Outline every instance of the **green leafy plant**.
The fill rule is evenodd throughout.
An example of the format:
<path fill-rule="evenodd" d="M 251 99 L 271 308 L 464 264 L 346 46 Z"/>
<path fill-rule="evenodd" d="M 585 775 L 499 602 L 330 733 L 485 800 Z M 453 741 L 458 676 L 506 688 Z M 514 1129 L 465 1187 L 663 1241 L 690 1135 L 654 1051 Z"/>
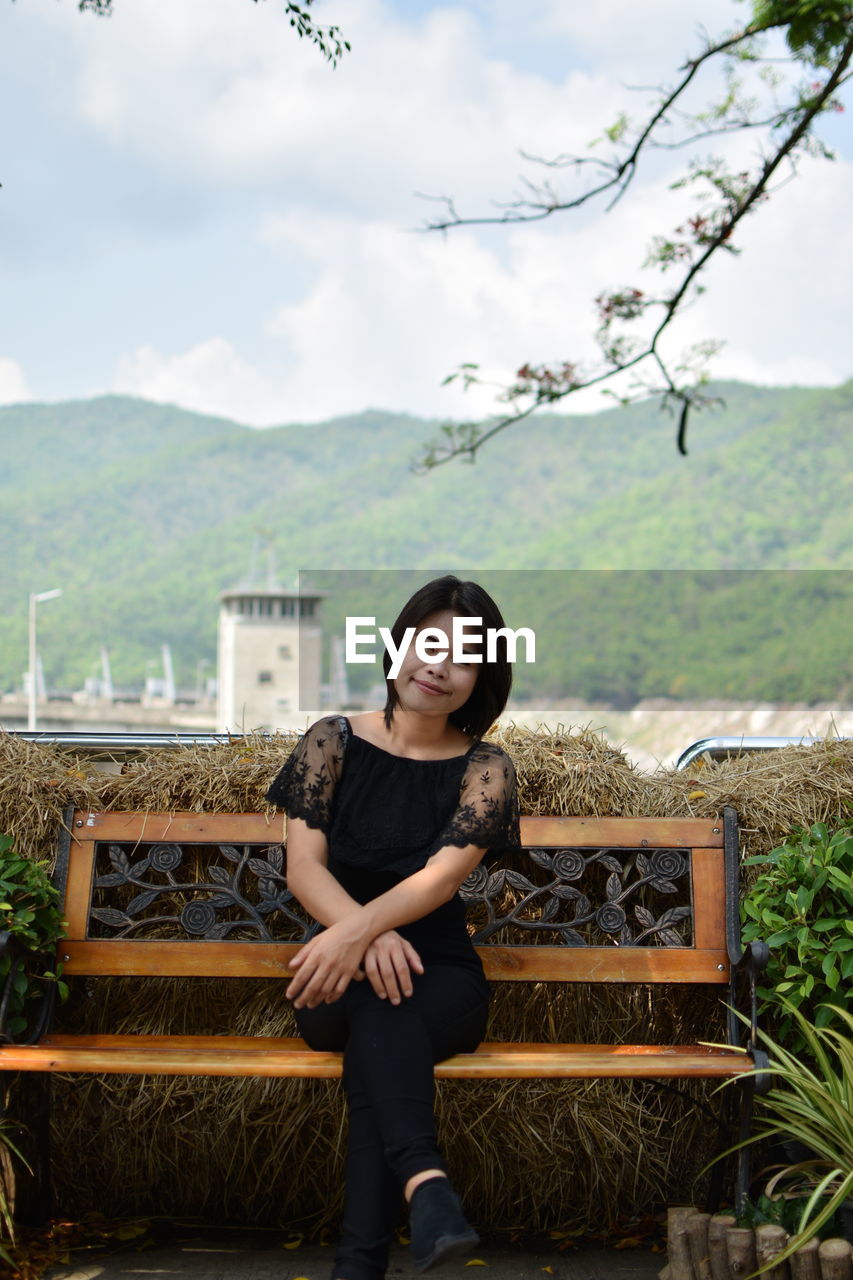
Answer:
<path fill-rule="evenodd" d="M 58 894 L 51 882 L 44 865 L 16 854 L 12 837 L 0 835 L 0 936 L 5 944 L 0 952 L 0 997 L 5 1003 L 5 1034 L 13 1038 L 26 1031 L 33 1011 L 45 991 L 45 984 L 56 982 L 61 1000 L 67 995 L 67 987 L 59 980 L 59 967 L 54 968 L 52 960 L 45 961 L 44 956 L 52 957 L 63 934 L 63 923 L 58 903 Z"/>
<path fill-rule="evenodd" d="M 717 1158 L 757 1142 L 778 1137 L 795 1140 L 810 1152 L 810 1156 L 775 1173 L 764 1189 L 764 1203 L 782 1197 L 797 1198 L 802 1206 L 790 1241 L 775 1261 L 780 1262 L 819 1233 L 853 1194 L 853 1013 L 834 1006 L 827 1015 L 846 1024 L 845 1031 L 833 1026 L 814 1027 L 796 1007 L 781 997 L 787 1016 L 796 1024 L 807 1053 L 799 1057 L 759 1029 L 759 1036 L 768 1051 L 773 1082 L 769 1092 L 754 1098 L 760 1114 L 753 1135 Z M 736 1082 L 729 1079 L 722 1088 Z"/>
<path fill-rule="evenodd" d="M 853 873 L 853 830 L 848 822 L 832 833 L 824 823 L 816 823 L 807 830 L 795 828 L 785 843 L 765 857 L 745 859 L 745 865 L 761 865 L 762 870 L 741 906 L 744 942 L 763 938 L 770 948 L 770 959 L 759 994 L 762 1013 L 770 1016 L 777 1037 L 796 1053 L 804 1049 L 808 1043 L 793 1010 L 800 1010 L 817 1029 L 828 1025 L 834 1007 L 853 1011 Z"/>
<path fill-rule="evenodd" d="M 16 1156 L 25 1167 L 30 1168 L 10 1135 L 16 1131 L 16 1127 L 5 1116 L 8 1097 L 8 1092 L 3 1099 L 2 1109 L 3 1113 L 0 1117 L 0 1258 L 8 1264 L 14 1271 L 16 1267 L 15 1259 L 7 1246 L 14 1246 L 16 1242 L 14 1218 L 15 1198 L 15 1174 L 12 1156 Z"/>
<path fill-rule="evenodd" d="M 0 838 L 0 1000 L 3 1017 L 0 1028 L 5 1037 L 13 1038 L 27 1032 L 33 1012 L 37 1009 L 49 983 L 56 983 L 60 999 L 68 992 L 51 959 L 64 932 L 57 892 L 50 880 L 44 865 L 16 854 L 12 838 L 3 834 Z M 10 1246 L 15 1244 L 14 1220 L 15 1180 L 13 1156 L 26 1163 L 13 1138 L 19 1127 L 5 1117 L 5 1099 L 0 1112 L 0 1234 Z M 14 1260 L 4 1242 L 0 1240 L 0 1259 L 13 1266 Z"/>
<path fill-rule="evenodd" d="M 738 1218 L 738 1226 L 752 1228 L 766 1224 L 781 1225 L 789 1235 L 795 1234 L 808 1200 L 808 1195 L 794 1189 L 778 1191 L 771 1187 L 772 1194 L 763 1191 L 755 1201 L 747 1200 L 742 1213 Z M 821 1239 L 837 1236 L 841 1233 L 840 1212 L 835 1212 L 824 1224 L 817 1233 Z"/>

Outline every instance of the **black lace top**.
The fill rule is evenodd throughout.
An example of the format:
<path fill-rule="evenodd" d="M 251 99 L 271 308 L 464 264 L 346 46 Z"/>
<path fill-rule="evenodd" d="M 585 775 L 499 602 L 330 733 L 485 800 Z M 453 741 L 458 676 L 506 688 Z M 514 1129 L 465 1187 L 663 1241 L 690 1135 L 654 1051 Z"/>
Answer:
<path fill-rule="evenodd" d="M 354 734 L 347 718 L 333 715 L 316 722 L 302 737 L 268 791 L 267 798 L 281 808 L 327 834 L 329 845 L 329 870 L 355 900 L 366 903 L 424 866 L 433 853 L 448 845 L 462 847 L 472 844 L 491 851 L 520 845 L 515 771 L 510 757 L 495 744 L 478 741 L 463 755 L 441 760 L 419 760 L 397 756 Z M 412 941 L 424 962 L 479 963 L 468 938 L 462 902 L 458 894 L 422 919 L 398 930 Z"/>

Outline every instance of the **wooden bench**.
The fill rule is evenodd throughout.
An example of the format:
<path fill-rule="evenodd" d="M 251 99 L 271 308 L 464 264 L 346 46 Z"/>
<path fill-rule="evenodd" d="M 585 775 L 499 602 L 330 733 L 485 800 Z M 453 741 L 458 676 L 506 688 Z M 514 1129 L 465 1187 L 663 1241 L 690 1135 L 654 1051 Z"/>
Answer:
<path fill-rule="evenodd" d="M 767 953 L 762 944 L 741 948 L 738 909 L 737 815 L 729 808 L 722 819 L 523 817 L 523 850 L 478 868 L 461 888 L 487 977 L 495 982 L 713 984 L 733 1010 L 736 972 L 745 970 L 750 985 L 752 1034 L 746 1036 L 748 1052 L 737 1048 L 743 1027 L 729 1011 L 729 1050 L 693 1044 L 488 1043 L 436 1065 L 437 1078 L 746 1078 L 756 1063 L 765 1064 L 755 1049 L 755 976 Z M 289 961 L 313 924 L 287 891 L 284 870 L 285 819 L 277 814 L 69 812 L 60 845 L 55 878 L 63 895 L 67 934 L 58 952 L 66 976 L 287 978 Z M 233 1036 L 78 1035 L 40 1028 L 36 1044 L 0 1044 L 0 1071 L 337 1078 L 341 1073 L 341 1054 L 311 1051 L 301 1039 Z"/>

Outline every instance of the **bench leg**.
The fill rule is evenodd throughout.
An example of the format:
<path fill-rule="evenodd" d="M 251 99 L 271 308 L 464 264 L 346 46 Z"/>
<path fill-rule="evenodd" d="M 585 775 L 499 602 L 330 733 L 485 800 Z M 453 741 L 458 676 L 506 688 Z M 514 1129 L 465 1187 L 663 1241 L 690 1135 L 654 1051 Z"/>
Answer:
<path fill-rule="evenodd" d="M 727 1162 L 722 1159 L 723 1153 L 747 1139 L 751 1131 L 754 1088 L 752 1080 L 748 1078 L 736 1088 L 723 1090 L 720 1111 L 716 1121 L 719 1135 L 714 1159 L 710 1167 L 708 1194 L 706 1200 L 706 1212 L 713 1214 L 719 1211 L 725 1184 Z M 734 1188 L 735 1210 L 739 1218 L 742 1213 L 748 1195 L 751 1179 L 750 1147 L 740 1147 L 736 1153 Z"/>
<path fill-rule="evenodd" d="M 733 1106 L 728 1091 L 724 1091 L 719 1110 L 715 1110 L 709 1103 L 666 1081 L 655 1081 L 655 1086 L 679 1097 L 693 1109 L 701 1112 L 716 1126 L 717 1134 L 715 1157 L 717 1157 L 734 1144 L 734 1136 L 739 1123 L 739 1114 L 736 1108 L 737 1104 Z M 717 1212 L 720 1206 L 724 1186 L 725 1166 L 721 1160 L 715 1158 L 710 1167 L 708 1191 L 706 1198 L 706 1211 L 710 1214 Z"/>
<path fill-rule="evenodd" d="M 737 1172 L 735 1190 L 735 1207 L 738 1218 L 742 1216 L 749 1193 L 751 1180 L 751 1144 L 740 1146 L 737 1155 Z M 755 1083 L 753 1077 L 747 1077 L 742 1084 L 738 1143 L 746 1143 L 751 1134 L 753 1105 L 755 1090 Z"/>
<path fill-rule="evenodd" d="M 17 1187 L 17 1210 L 14 1218 L 23 1225 L 38 1226 L 49 1220 L 52 1210 L 52 1191 L 50 1173 L 50 1141 L 51 1083 L 49 1074 L 22 1074 L 17 1075 L 14 1094 L 16 1119 L 14 1141 L 24 1157 L 28 1168 L 24 1167 L 19 1160 L 14 1159 Z"/>
<path fill-rule="evenodd" d="M 52 1082 L 50 1075 L 45 1074 L 37 1077 L 40 1104 L 37 1119 L 34 1123 L 34 1134 L 36 1151 L 35 1178 L 35 1207 L 39 1223 L 47 1222 L 53 1214 L 53 1198 L 51 1174 L 51 1142 Z"/>
<path fill-rule="evenodd" d="M 724 1167 L 722 1161 L 717 1158 L 710 1169 L 708 1189 L 705 1206 L 705 1211 L 712 1215 L 719 1211 L 722 1198 L 723 1189 Z M 718 1143 L 717 1155 L 730 1144 L 727 1140 L 730 1130 L 724 1127 L 721 1119 L 721 1139 Z"/>

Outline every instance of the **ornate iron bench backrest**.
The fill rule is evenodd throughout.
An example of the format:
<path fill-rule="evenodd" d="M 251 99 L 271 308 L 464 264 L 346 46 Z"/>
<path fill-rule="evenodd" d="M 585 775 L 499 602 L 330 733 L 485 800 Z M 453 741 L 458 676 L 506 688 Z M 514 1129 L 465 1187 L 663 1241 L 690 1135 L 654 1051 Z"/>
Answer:
<path fill-rule="evenodd" d="M 727 982 L 730 970 L 727 940 L 737 942 L 737 839 L 735 814 L 728 809 L 724 821 L 700 819 L 523 817 L 523 849 L 489 857 L 461 886 L 473 935 L 489 977 L 510 980 Z M 283 973 L 295 948 L 308 937 L 313 924 L 287 890 L 285 871 L 286 820 L 280 815 L 104 812 L 75 811 L 68 819 L 57 862 L 57 880 L 63 890 L 68 934 L 59 951 L 67 974 L 140 974 L 211 976 L 275 976 Z"/>

